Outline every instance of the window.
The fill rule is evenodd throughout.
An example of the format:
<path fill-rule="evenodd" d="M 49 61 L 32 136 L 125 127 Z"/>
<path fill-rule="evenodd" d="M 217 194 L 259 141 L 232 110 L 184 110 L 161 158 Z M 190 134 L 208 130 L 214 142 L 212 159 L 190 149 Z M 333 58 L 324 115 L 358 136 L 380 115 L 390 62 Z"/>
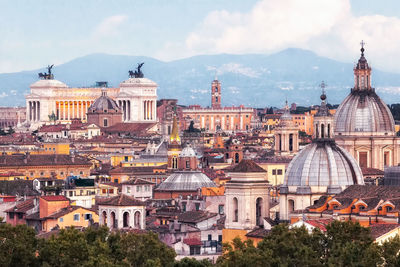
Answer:
<path fill-rule="evenodd" d="M 277 174 L 276 170 L 277 171 L 275 168 L 273 171 L 272 169 L 272 175 L 276 175 Z"/>
<path fill-rule="evenodd" d="M 60 172 L 60 175 L 63 176 L 64 174 L 64 172 Z"/>
<path fill-rule="evenodd" d="M 182 202 L 182 211 L 185 212 L 186 212 L 186 202 Z"/>
<path fill-rule="evenodd" d="M 218 211 L 220 215 L 223 215 L 224 213 L 224 205 L 219 205 L 218 207 Z"/>
<path fill-rule="evenodd" d="M 74 214 L 74 221 L 80 221 L 80 214 Z"/>
<path fill-rule="evenodd" d="M 195 203 L 195 208 L 197 212 L 200 208 L 200 203 Z"/>
<path fill-rule="evenodd" d="M 10 219 L 14 219 L 14 213 L 9 213 L 9 217 Z"/>
<path fill-rule="evenodd" d="M 277 172 L 278 175 L 282 175 L 283 171 L 282 173 L 282 169 L 278 169 Z"/>
<path fill-rule="evenodd" d="M 72 197 L 73 195 L 73 191 L 69 191 L 69 196 Z"/>
<path fill-rule="evenodd" d="M 80 174 L 83 175 L 83 171 L 80 171 Z"/>
<path fill-rule="evenodd" d="M 108 125 L 108 120 L 106 119 L 104 119 L 103 124 L 104 127 L 107 127 Z"/>
<path fill-rule="evenodd" d="M 102 194 L 106 194 L 107 190 L 106 192 L 106 189 L 102 189 Z"/>
<path fill-rule="evenodd" d="M 86 220 L 90 220 L 92 218 L 92 214 L 88 213 L 87 212 L 84 216 L 85 221 Z"/>
<path fill-rule="evenodd" d="M 141 192 L 141 186 L 137 186 L 136 189 L 137 192 Z"/>
<path fill-rule="evenodd" d="M 114 189 L 109 189 L 109 194 L 114 194 Z"/>
<path fill-rule="evenodd" d="M 129 186 L 128 185 L 126 193 L 127 192 L 129 195 L 131 192 L 131 187 Z"/>
<path fill-rule="evenodd" d="M 186 162 L 186 168 L 189 169 L 190 167 L 190 162 L 188 159 Z"/>
<path fill-rule="evenodd" d="M 64 221 L 62 216 L 59 220 L 59 222 L 63 222 Z"/>
<path fill-rule="evenodd" d="M 190 246 L 190 255 L 200 255 L 200 246 Z"/>
<path fill-rule="evenodd" d="M 212 239 L 212 235 L 210 234 L 208 234 L 208 241 L 211 241 Z"/>

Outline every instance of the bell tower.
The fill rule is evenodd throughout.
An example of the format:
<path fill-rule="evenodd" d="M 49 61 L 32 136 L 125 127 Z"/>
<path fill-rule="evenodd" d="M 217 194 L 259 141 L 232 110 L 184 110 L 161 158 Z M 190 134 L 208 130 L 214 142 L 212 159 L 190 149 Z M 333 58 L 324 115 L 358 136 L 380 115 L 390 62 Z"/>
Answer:
<path fill-rule="evenodd" d="M 275 151 L 275 155 L 284 156 L 294 155 L 298 152 L 299 148 L 299 132 L 298 128 L 293 121 L 287 101 L 286 102 L 284 112 L 280 118 L 280 122 L 276 127 L 274 131 L 275 147 L 274 145 Z"/>
<path fill-rule="evenodd" d="M 212 82 L 211 87 L 211 107 L 214 109 L 220 109 L 221 107 L 221 84 L 218 80 L 216 76 L 215 78 Z"/>

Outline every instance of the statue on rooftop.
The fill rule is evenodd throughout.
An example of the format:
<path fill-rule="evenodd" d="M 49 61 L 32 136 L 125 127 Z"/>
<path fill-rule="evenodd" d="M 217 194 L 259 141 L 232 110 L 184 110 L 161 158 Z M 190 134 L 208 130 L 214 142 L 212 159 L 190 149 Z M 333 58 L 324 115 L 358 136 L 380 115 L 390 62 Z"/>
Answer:
<path fill-rule="evenodd" d="M 140 63 L 139 62 L 137 68 L 134 72 L 131 70 L 128 71 L 130 79 L 131 78 L 143 78 L 144 76 L 142 71 L 141 70 L 141 69 L 144 64 L 144 62 Z"/>
<path fill-rule="evenodd" d="M 44 72 L 45 73 L 38 73 L 39 78 L 42 79 L 47 80 L 54 79 L 54 75 L 51 73 L 52 67 L 53 69 L 54 64 L 50 65 L 47 66 L 48 73 Z"/>

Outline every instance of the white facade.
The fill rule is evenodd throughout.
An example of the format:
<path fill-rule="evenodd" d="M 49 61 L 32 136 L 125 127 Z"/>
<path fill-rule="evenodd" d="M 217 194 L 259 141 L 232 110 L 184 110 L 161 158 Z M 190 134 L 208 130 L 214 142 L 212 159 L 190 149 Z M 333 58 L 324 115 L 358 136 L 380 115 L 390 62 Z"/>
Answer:
<path fill-rule="evenodd" d="M 27 112 L 26 121 L 31 127 L 31 129 L 35 129 L 44 124 L 51 122 L 49 117 L 53 114 L 57 117 L 57 121 L 64 123 L 70 123 L 72 119 L 79 119 L 85 122 L 88 109 L 101 94 L 104 88 L 100 87 L 90 88 L 71 88 L 59 81 L 55 80 L 39 80 L 30 86 L 31 92 L 26 97 L 26 106 Z M 156 118 L 157 84 L 146 78 L 131 78 L 121 83 L 119 88 L 107 88 L 107 95 L 114 99 L 121 108 L 123 113 L 122 122 L 156 122 Z"/>
<path fill-rule="evenodd" d="M 244 229 L 251 230 L 255 227 L 261 225 L 264 217 L 269 217 L 269 202 L 270 198 L 269 193 L 269 185 L 266 179 L 266 172 L 234 172 L 227 174 L 231 177 L 231 181 L 227 182 L 225 186 L 225 191 L 226 201 L 225 205 L 226 211 L 226 215 L 225 228 L 230 229 Z"/>
<path fill-rule="evenodd" d="M 108 226 L 110 229 L 115 228 L 120 229 L 125 228 L 145 229 L 145 223 L 146 213 L 145 206 L 121 206 L 103 205 L 99 205 L 99 224 Z"/>

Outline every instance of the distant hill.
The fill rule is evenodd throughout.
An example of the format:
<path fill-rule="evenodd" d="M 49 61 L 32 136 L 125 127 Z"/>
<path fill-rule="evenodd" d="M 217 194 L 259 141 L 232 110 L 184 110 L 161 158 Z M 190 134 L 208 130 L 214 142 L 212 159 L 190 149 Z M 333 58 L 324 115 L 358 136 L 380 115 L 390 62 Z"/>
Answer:
<path fill-rule="evenodd" d="M 111 86 L 118 86 L 121 81 L 127 79 L 128 70 L 134 69 L 137 62 L 145 62 L 143 69 L 144 75 L 159 84 L 158 98 L 177 98 L 180 104 L 194 104 L 209 105 L 210 99 L 210 85 L 218 69 L 218 78 L 222 84 L 222 103 L 227 106 L 243 104 L 254 107 L 277 106 L 282 106 L 285 98 L 290 102 L 295 102 L 301 105 L 319 104 L 320 90 L 318 86 L 323 79 L 327 84 L 328 103 L 340 103 L 349 92 L 349 88 L 353 86 L 353 64 L 344 63 L 321 57 L 310 51 L 291 48 L 271 55 L 255 54 L 237 55 L 225 54 L 196 56 L 175 61 L 165 62 L 146 57 L 98 54 L 91 54 L 54 67 L 53 71 L 56 79 L 64 82 L 71 87 L 80 87 L 91 86 L 97 81 L 108 81 Z M 29 85 L 37 80 L 37 72 L 44 72 L 44 68 L 39 70 L 0 74 L 0 105 L 5 106 L 25 105 L 24 94 L 29 93 Z M 374 69 L 372 78 L 373 84 L 386 103 L 393 103 L 400 102 L 400 74 L 384 72 Z M 354 55 L 354 63 L 360 55 Z"/>

